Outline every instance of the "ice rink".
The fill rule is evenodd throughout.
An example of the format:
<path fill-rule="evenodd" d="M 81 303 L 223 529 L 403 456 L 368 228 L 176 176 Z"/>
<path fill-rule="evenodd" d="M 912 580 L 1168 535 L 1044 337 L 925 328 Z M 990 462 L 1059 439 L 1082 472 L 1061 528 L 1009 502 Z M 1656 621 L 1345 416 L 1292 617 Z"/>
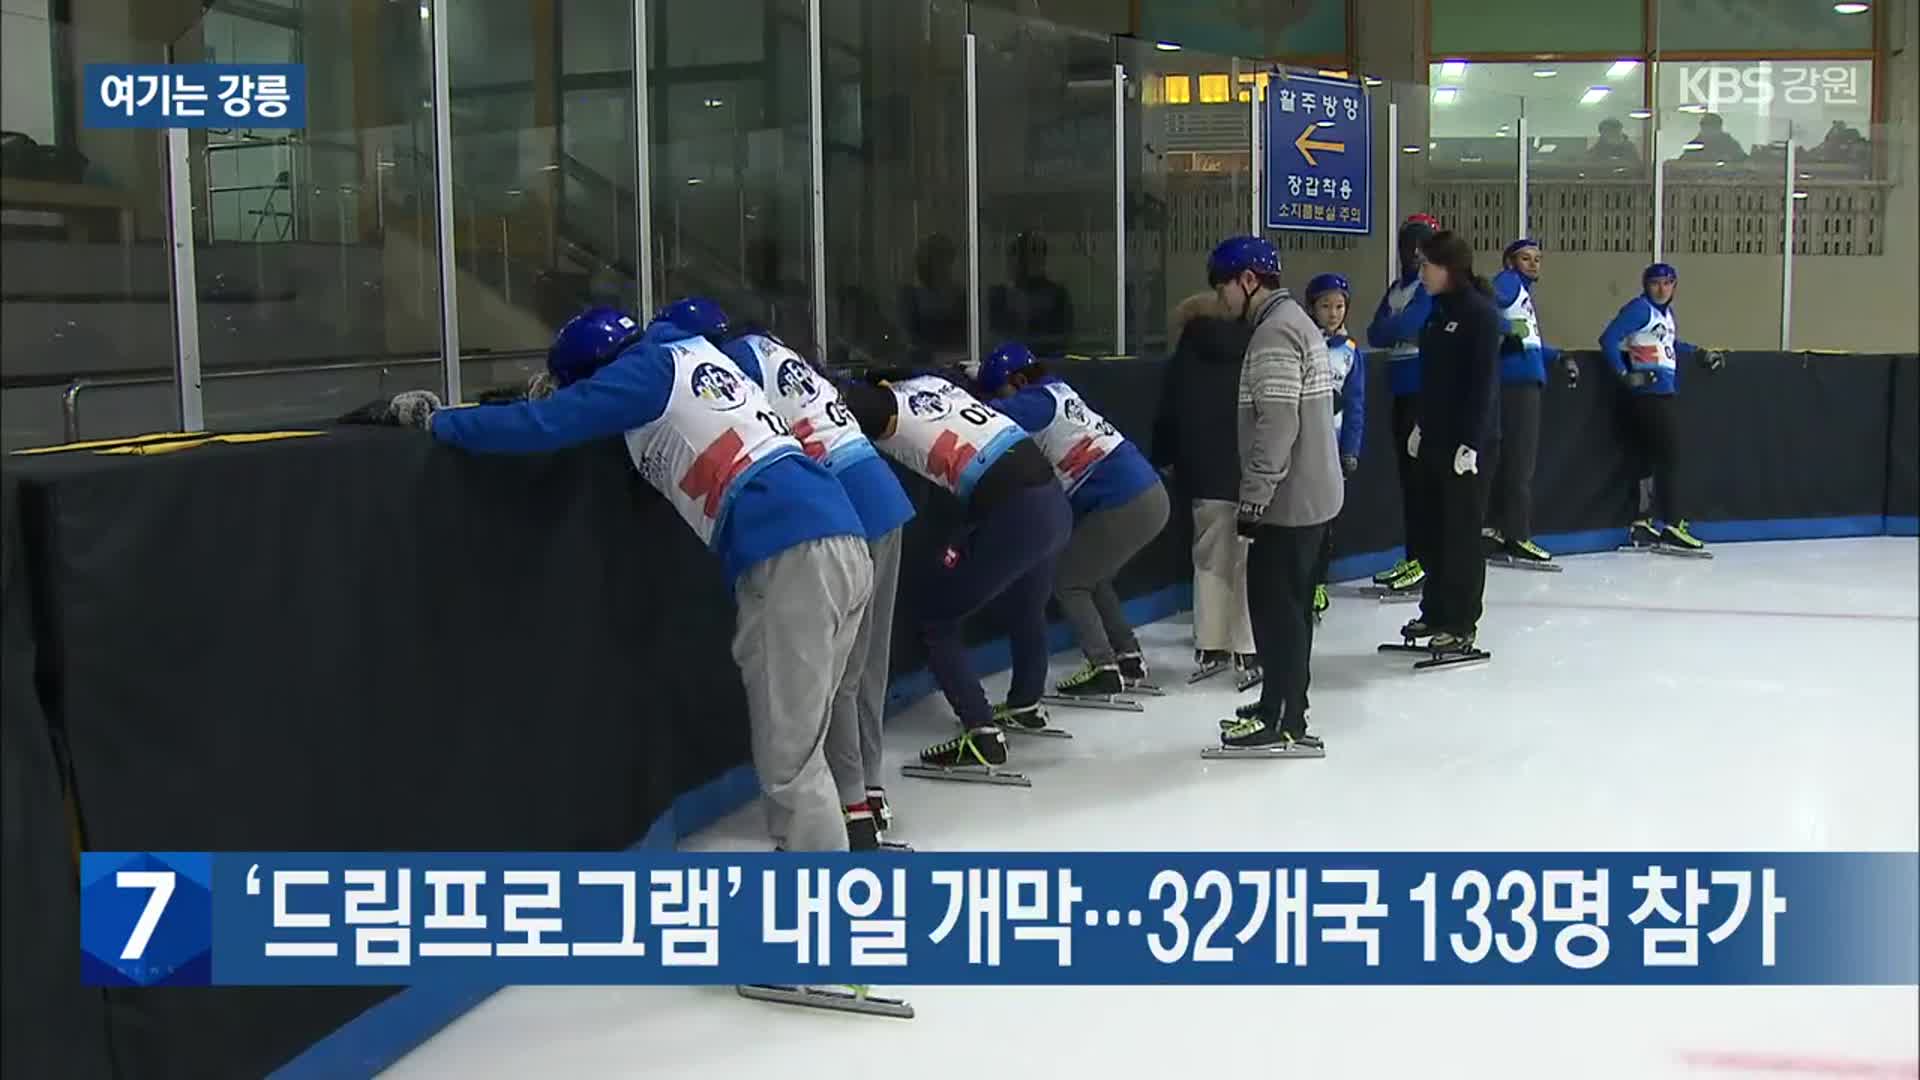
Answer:
<path fill-rule="evenodd" d="M 1489 665 L 1412 674 L 1408 658 L 1377 655 L 1414 607 L 1337 597 L 1315 641 L 1311 722 L 1328 746 L 1324 761 L 1202 761 L 1198 753 L 1239 701 L 1228 675 L 1188 687 L 1192 647 L 1183 618 L 1145 629 L 1156 680 L 1170 692 L 1138 714 L 1054 708 L 1053 719 L 1076 739 L 1016 741 L 1011 764 L 1032 776 L 1032 789 L 889 778 L 898 838 L 928 850 L 1914 850 L 1920 843 L 1917 542 L 1884 538 L 1721 545 L 1713 562 L 1627 553 L 1569 557 L 1561 575 L 1490 568 L 1481 643 L 1495 654 Z M 514 988 L 497 994 L 388 1070 L 391 1080 L 449 1077 L 741 1077 L 759 1080 L 1043 1077 L 1913 1077 L 1920 1074 L 1920 990 L 1902 989 L 1682 988 L 886 988 L 916 1005 L 913 1022 L 822 1013 L 739 1000 L 729 988 Z M 936 695 L 890 721 L 887 748 L 895 765 L 951 732 L 951 713 Z M 734 815 L 687 844 L 700 850 L 764 849 L 758 807 Z M 1077 667 L 1077 654 L 1059 654 L 1056 676 Z"/>

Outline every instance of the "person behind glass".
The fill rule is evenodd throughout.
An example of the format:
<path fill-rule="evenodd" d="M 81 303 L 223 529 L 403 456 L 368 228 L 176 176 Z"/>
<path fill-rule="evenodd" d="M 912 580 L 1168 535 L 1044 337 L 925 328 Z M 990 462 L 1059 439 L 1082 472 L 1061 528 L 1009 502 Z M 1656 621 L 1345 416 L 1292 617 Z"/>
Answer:
<path fill-rule="evenodd" d="M 1253 328 L 1239 380 L 1237 429 L 1241 454 L 1238 529 L 1252 541 L 1248 554 L 1248 594 L 1256 645 L 1265 675 L 1258 704 L 1242 711 L 1222 731 L 1222 744 L 1229 749 L 1266 749 L 1320 756 L 1321 740 L 1307 732 L 1306 700 L 1313 635 L 1312 602 L 1324 531 L 1343 506 L 1344 492 L 1334 425 L 1334 385 L 1322 333 L 1305 311 L 1280 285 L 1280 260 L 1272 244 L 1262 237 L 1238 236 L 1222 242 L 1209 257 L 1208 274 L 1224 305 Z"/>
<path fill-rule="evenodd" d="M 1211 291 L 1187 299 L 1176 307 L 1170 329 L 1176 347 L 1164 370 L 1151 446 L 1153 463 L 1169 473 L 1174 487 L 1190 502 L 1192 522 L 1193 624 L 1196 676 L 1205 677 L 1236 665 L 1244 682 L 1259 674 L 1248 604 L 1246 577 L 1247 542 L 1236 531 L 1240 476 L 1240 450 L 1237 439 L 1237 394 L 1250 328 Z"/>
<path fill-rule="evenodd" d="M 1040 700 L 1045 691 L 1048 661 L 1046 610 L 1057 562 L 1072 533 L 1073 511 L 1044 453 L 1013 419 L 984 405 L 948 375 L 928 373 L 892 381 L 870 374 L 878 382 L 848 381 L 840 391 L 857 424 L 880 451 L 961 502 L 965 519 L 910 583 L 920 633 L 928 652 L 928 665 L 962 728 L 958 736 L 922 751 L 921 764 L 970 780 L 1007 762 L 1007 745 L 1000 722 L 1015 722 L 1030 730 L 1046 726 Z M 1005 705 L 996 711 L 972 670 L 962 635 L 964 619 L 993 604 L 1004 619 L 1012 656 L 1012 676 Z"/>
<path fill-rule="evenodd" d="M 1109 697 L 1147 680 L 1147 669 L 1138 639 L 1125 615 L 1113 585 L 1114 575 L 1163 530 L 1170 512 L 1165 488 L 1144 455 L 1021 343 L 1003 343 L 981 365 L 976 381 L 980 393 L 994 408 L 1017 421 L 1047 456 L 1075 514 L 1072 536 L 1057 566 L 1053 592 L 1086 658 L 1085 667 L 1056 686 L 1059 693 L 1071 697 Z"/>
<path fill-rule="evenodd" d="M 1334 419 L 1342 476 L 1349 480 L 1357 470 L 1364 436 L 1366 367 L 1363 354 L 1345 330 L 1351 285 L 1345 276 L 1330 272 L 1312 278 L 1305 291 L 1306 302 L 1313 319 L 1323 333 L 1336 394 Z M 1331 522 L 1324 533 L 1312 608 L 1317 617 L 1331 606 L 1326 583 L 1333 549 Z"/>
<path fill-rule="evenodd" d="M 1538 449 L 1542 393 L 1548 374 L 1548 366 L 1560 353 L 1543 341 L 1532 293 L 1538 282 L 1542 260 L 1539 242 L 1524 237 L 1506 247 L 1504 269 L 1493 279 L 1493 301 L 1502 313 L 1504 336 L 1501 343 L 1500 449 L 1494 460 L 1486 462 L 1490 475 L 1488 517 L 1482 532 L 1485 555 L 1532 563 L 1550 563 L 1553 556 L 1531 540 L 1532 485 Z M 1578 368 L 1570 362 L 1567 369 L 1570 384 L 1577 379 Z"/>
<path fill-rule="evenodd" d="M 943 233 L 935 232 L 924 239 L 915 253 L 915 282 L 901 288 L 900 303 L 902 323 L 915 363 L 928 364 L 937 356 L 965 351 L 967 344 L 967 298 L 956 273 L 958 250 L 953 241 Z"/>
<path fill-rule="evenodd" d="M 1423 285 L 1419 271 L 1418 246 L 1437 231 L 1437 221 L 1426 214 L 1414 214 L 1401 226 L 1397 240 L 1400 273 L 1381 300 L 1367 331 L 1369 346 L 1390 351 L 1389 382 L 1393 400 L 1391 413 L 1400 488 L 1405 558 L 1387 570 L 1375 575 L 1373 581 L 1398 593 L 1418 587 L 1424 579 L 1424 552 L 1427 517 L 1420 483 L 1421 471 L 1404 450 L 1414 423 L 1422 384 L 1421 331 L 1432 309 L 1432 300 Z"/>
<path fill-rule="evenodd" d="M 1419 465 L 1432 519 L 1425 556 L 1427 576 L 1419 617 L 1402 629 L 1403 638 L 1429 637 L 1435 651 L 1465 651 L 1473 648 L 1482 611 L 1486 566 L 1480 545 L 1486 498 L 1478 472 L 1479 455 L 1492 450 L 1499 437 L 1499 354 L 1506 323 L 1493 301 L 1490 284 L 1474 272 L 1471 247 L 1463 237 L 1445 230 L 1420 243 L 1420 277 L 1434 301 L 1434 311 L 1420 335 L 1423 380 L 1417 422 L 1408 436 L 1406 452 Z"/>
<path fill-rule="evenodd" d="M 872 590 L 872 566 L 860 517 L 840 483 L 792 437 L 757 384 L 713 344 L 673 323 L 668 307 L 643 329 L 629 316 L 610 308 L 590 308 L 560 327 L 547 357 L 555 389 L 550 396 L 504 404 L 443 408 L 426 391 L 404 393 L 391 404 L 397 418 L 425 429 L 439 442 L 477 454 L 535 454 L 622 436 L 633 465 L 719 559 L 738 608 L 732 650 L 746 693 L 752 758 L 774 843 L 785 850 L 849 850 L 849 833 L 824 752 L 833 696 L 848 663 Z"/>
<path fill-rule="evenodd" d="M 1036 232 L 1021 232 L 1014 237 L 1008 251 L 1009 282 L 993 286 L 988 297 L 988 322 L 996 338 L 1022 340 L 1045 355 L 1064 354 L 1073 335 L 1074 317 L 1070 295 L 1065 287 L 1047 276 L 1048 245 L 1044 236 Z"/>

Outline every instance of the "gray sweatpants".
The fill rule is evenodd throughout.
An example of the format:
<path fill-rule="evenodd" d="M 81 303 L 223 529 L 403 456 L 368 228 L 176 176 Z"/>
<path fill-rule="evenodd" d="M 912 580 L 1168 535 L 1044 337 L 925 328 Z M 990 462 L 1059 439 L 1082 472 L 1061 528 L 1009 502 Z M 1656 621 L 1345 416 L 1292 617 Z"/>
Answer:
<path fill-rule="evenodd" d="M 843 675 L 872 590 L 872 566 L 862 539 L 845 535 L 806 542 L 751 567 L 735 584 L 737 613 L 732 652 L 743 677 L 750 717 L 752 757 L 762 791 L 769 832 L 777 847 L 795 851 L 847 850 L 847 836 L 842 811 L 823 752 L 833 695 Z"/>
<path fill-rule="evenodd" d="M 891 638 L 904 532 L 903 526 L 867 544 L 873 567 L 873 594 L 860 623 L 845 670 L 834 695 L 825 752 L 842 806 L 864 802 L 867 789 L 882 787 L 882 721 L 888 684 Z"/>
<path fill-rule="evenodd" d="M 1089 663 L 1096 665 L 1113 665 L 1118 654 L 1139 652 L 1139 642 L 1124 615 L 1112 581 L 1122 567 L 1161 532 L 1169 516 L 1169 502 L 1164 486 L 1157 481 L 1148 489 L 1118 507 L 1086 514 L 1078 519 L 1056 570 L 1055 595 Z"/>
<path fill-rule="evenodd" d="M 1224 500 L 1194 500 L 1192 504 L 1193 523 L 1194 615 L 1195 649 L 1250 655 L 1256 651 L 1248 604 L 1247 581 L 1248 542 L 1236 534 L 1237 503 Z"/>

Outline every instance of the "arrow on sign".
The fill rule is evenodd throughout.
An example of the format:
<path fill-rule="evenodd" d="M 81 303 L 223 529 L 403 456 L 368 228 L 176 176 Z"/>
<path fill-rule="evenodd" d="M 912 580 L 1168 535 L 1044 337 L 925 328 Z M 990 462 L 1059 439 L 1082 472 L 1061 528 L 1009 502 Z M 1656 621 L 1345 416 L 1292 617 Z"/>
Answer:
<path fill-rule="evenodd" d="M 1317 121 L 1309 124 L 1295 141 L 1294 144 L 1310 167 L 1318 164 L 1312 151 L 1342 153 L 1346 151 L 1346 143 L 1314 140 L 1310 138 L 1320 125 Z"/>

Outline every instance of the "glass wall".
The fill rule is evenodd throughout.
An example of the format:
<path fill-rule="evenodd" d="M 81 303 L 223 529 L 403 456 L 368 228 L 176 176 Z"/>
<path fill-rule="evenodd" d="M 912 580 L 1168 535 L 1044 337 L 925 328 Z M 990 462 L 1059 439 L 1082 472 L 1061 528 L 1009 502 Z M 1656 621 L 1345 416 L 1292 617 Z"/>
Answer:
<path fill-rule="evenodd" d="M 965 110 L 966 5 L 956 0 L 823 0 L 826 258 L 830 341 L 827 358 L 831 363 L 944 364 L 964 358 L 968 348 L 967 213 Z"/>
<path fill-rule="evenodd" d="M 983 350 L 1007 340 L 1023 341 L 1041 355 L 1108 353 L 1117 346 L 1115 198 L 1114 50 L 1112 40 L 975 6 L 970 13 L 976 44 L 980 260 Z"/>
<path fill-rule="evenodd" d="M 387 4 L 274 9 L 216 0 L 204 18 L 175 43 L 175 57 L 185 63 L 213 53 L 221 62 L 304 61 L 308 80 L 308 125 L 302 129 L 193 132 L 191 160 L 198 316 L 206 423 L 211 427 L 256 426 L 321 420 L 401 389 L 440 387 L 439 290 L 430 83 L 431 7 Z"/>
<path fill-rule="evenodd" d="M 132 37 L 124 12 L 116 24 L 96 20 L 83 27 L 10 10 L 5 19 L 7 110 L 6 180 L 0 191 L 0 381 L 4 382 L 2 436 L 6 449 L 65 441 L 62 398 L 70 382 L 82 381 L 80 437 L 95 438 L 174 428 L 178 416 L 171 381 L 174 351 L 165 238 L 166 188 L 161 175 L 161 132 L 89 129 L 79 123 L 81 103 L 71 94 L 72 82 L 84 63 L 162 63 L 165 44 Z"/>

